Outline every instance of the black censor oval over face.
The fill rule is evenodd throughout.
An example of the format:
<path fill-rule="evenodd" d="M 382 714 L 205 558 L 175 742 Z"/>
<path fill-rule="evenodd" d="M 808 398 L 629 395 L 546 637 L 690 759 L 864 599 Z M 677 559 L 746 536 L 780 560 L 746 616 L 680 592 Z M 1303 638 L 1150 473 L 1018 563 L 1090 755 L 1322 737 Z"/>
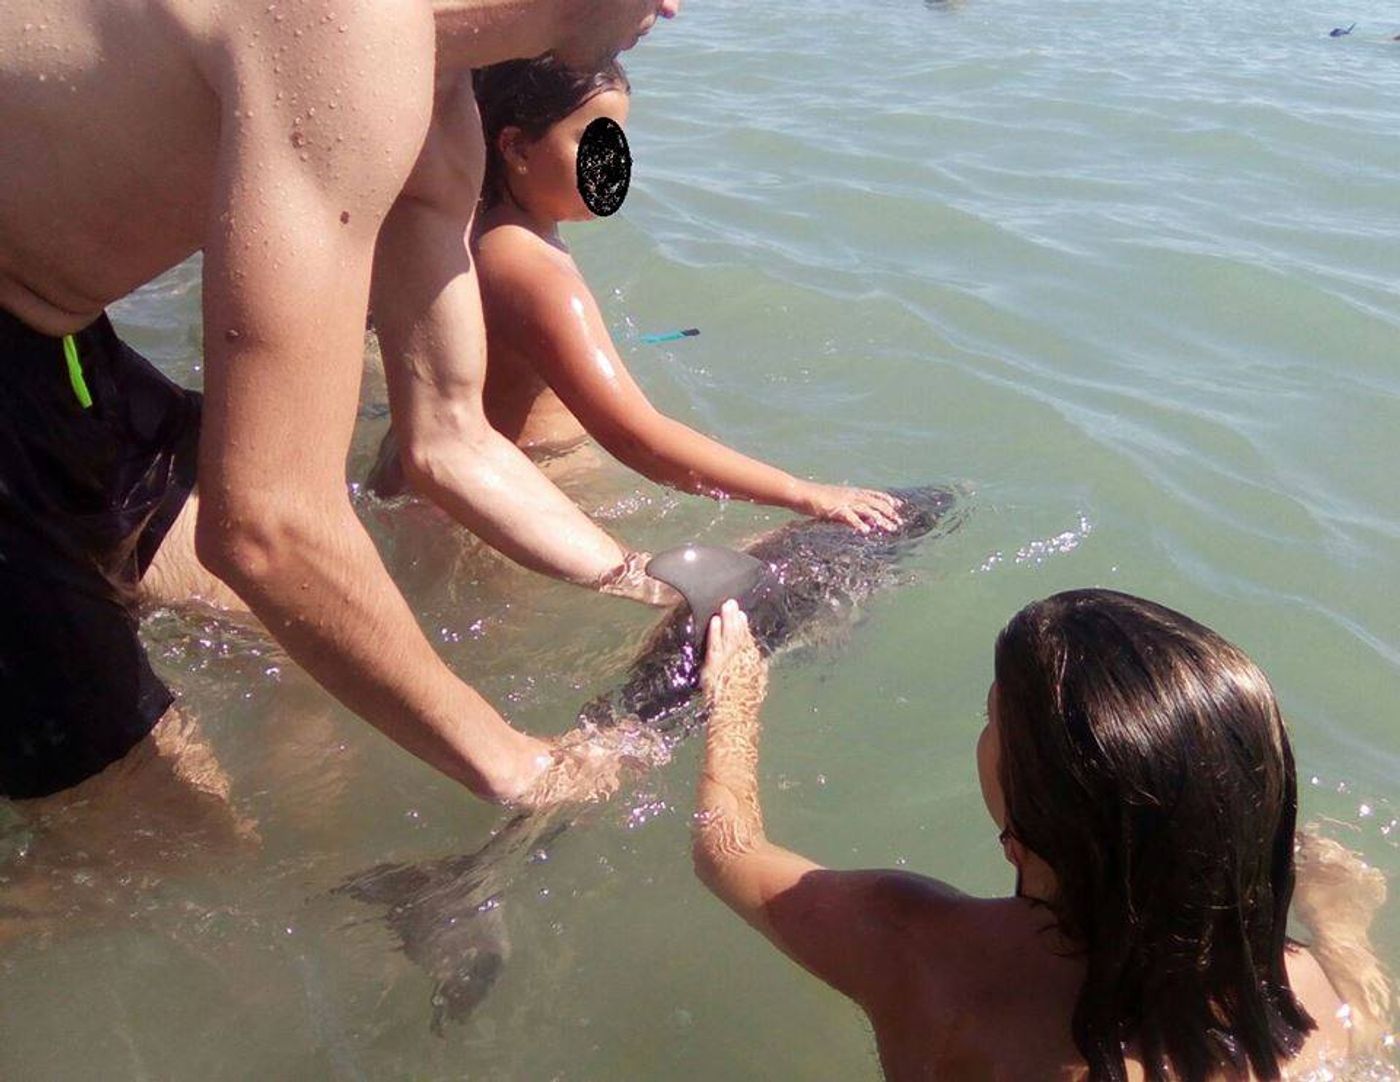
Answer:
<path fill-rule="evenodd" d="M 576 163 L 577 187 L 584 204 L 593 215 L 600 217 L 610 216 L 620 209 L 629 189 L 632 163 L 629 146 L 623 128 L 609 117 L 598 117 L 588 124 L 579 142 Z"/>

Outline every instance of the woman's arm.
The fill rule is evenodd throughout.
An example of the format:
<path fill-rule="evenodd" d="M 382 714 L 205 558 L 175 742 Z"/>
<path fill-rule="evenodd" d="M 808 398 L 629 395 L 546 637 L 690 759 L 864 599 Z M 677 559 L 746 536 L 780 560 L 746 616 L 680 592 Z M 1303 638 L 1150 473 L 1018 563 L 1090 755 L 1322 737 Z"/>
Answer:
<path fill-rule="evenodd" d="M 489 338 L 530 359 L 536 370 L 590 434 L 620 461 L 655 481 L 692 492 L 740 498 L 848 523 L 860 530 L 897 524 L 897 501 L 883 492 L 808 482 L 734 450 L 661 413 L 650 403 L 619 357 L 595 301 L 576 269 L 525 229 L 507 226 L 492 231 L 480 244 L 479 259 Z"/>
<path fill-rule="evenodd" d="M 711 891 L 800 965 L 838 990 L 867 1006 L 898 981 L 898 941 L 908 934 L 910 912 L 928 912 L 930 904 L 954 893 L 934 881 L 890 870 L 832 871 L 770 842 L 765 834 L 757 780 L 759 714 L 767 683 L 766 666 L 749 632 L 745 615 L 730 600 L 710 625 L 701 684 L 712 701 L 704 759 L 698 788 L 692 851 L 697 875 Z"/>

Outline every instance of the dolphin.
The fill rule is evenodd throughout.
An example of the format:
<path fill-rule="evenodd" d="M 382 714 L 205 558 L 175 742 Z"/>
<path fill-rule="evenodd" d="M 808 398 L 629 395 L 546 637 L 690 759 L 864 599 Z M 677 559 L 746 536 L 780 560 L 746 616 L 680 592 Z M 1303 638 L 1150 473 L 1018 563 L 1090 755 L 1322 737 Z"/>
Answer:
<path fill-rule="evenodd" d="M 608 730 L 625 723 L 639 726 L 670 748 L 703 726 L 706 710 L 697 684 L 708 618 L 730 596 L 740 601 L 760 649 L 769 655 L 814 641 L 825 628 L 851 623 L 856 607 L 872 594 L 901 580 L 898 562 L 921 541 L 949 533 L 961 524 L 965 509 L 952 489 L 936 486 L 891 490 L 901 502 L 899 527 L 860 532 L 844 524 L 802 519 L 782 526 L 740 551 L 690 544 L 654 557 L 647 570 L 676 587 L 687 600 L 661 620 L 617 687 L 583 706 L 577 718 L 581 729 Z M 510 948 L 501 902 L 519 871 L 578 821 L 578 807 L 515 814 L 476 852 L 419 862 L 381 864 L 346 880 L 332 892 L 384 909 L 380 919 L 393 931 L 403 952 L 434 979 L 430 1028 L 441 1036 L 446 1021 L 463 1021 L 481 1003 L 505 968 Z"/>

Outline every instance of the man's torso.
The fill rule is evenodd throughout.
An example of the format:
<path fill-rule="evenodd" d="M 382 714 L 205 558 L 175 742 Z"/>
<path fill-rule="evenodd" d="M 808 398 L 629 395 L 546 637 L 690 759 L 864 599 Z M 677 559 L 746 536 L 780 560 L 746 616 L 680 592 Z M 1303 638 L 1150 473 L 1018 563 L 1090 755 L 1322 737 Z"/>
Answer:
<path fill-rule="evenodd" d="M 0 7 L 0 130 L 6 132 L 0 164 L 0 305 L 37 329 L 62 334 L 87 324 L 107 305 L 197 250 L 202 244 L 220 131 L 219 102 L 208 78 L 224 45 L 209 2 L 192 0 L 11 0 Z"/>

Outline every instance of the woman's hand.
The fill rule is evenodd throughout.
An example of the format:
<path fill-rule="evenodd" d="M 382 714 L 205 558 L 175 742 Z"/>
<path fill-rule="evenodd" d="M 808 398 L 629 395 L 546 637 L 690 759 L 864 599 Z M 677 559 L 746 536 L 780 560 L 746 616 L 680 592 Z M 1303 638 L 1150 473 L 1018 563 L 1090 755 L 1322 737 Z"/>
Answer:
<path fill-rule="evenodd" d="M 750 706 L 755 716 L 767 690 L 768 665 L 750 631 L 746 614 L 739 609 L 737 602 L 730 600 L 724 603 L 719 614 L 711 618 L 707 634 L 704 659 L 699 676 L 700 686 L 713 708 L 724 706 Z"/>
<path fill-rule="evenodd" d="M 875 490 L 814 483 L 806 483 L 803 487 L 796 509 L 813 517 L 846 523 L 864 533 L 873 528 L 896 529 L 900 522 L 898 511 L 901 502 L 889 494 Z"/>

